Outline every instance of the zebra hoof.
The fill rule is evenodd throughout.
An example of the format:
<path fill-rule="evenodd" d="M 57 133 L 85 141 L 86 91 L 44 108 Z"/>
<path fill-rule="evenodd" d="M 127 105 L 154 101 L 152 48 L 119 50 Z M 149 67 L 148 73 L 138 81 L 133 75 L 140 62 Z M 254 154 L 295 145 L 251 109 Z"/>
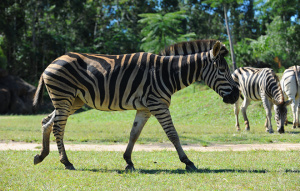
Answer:
<path fill-rule="evenodd" d="M 274 132 L 274 130 L 273 129 L 267 130 L 265 130 L 271 134 L 275 133 Z"/>
<path fill-rule="evenodd" d="M 71 165 L 67 165 L 66 164 L 65 169 L 70 170 L 76 170 L 72 164 Z"/>
<path fill-rule="evenodd" d="M 130 172 L 135 171 L 134 165 L 130 165 L 126 164 L 128 165 L 125 167 L 125 172 Z"/>
<path fill-rule="evenodd" d="M 283 134 L 286 132 L 283 130 L 279 130 L 278 133 Z"/>
<path fill-rule="evenodd" d="M 41 159 L 39 154 L 37 154 L 34 158 L 34 165 L 35 165 L 43 161 L 43 159 Z"/>
<path fill-rule="evenodd" d="M 281 134 L 285 133 L 284 126 L 282 126 L 282 127 L 277 129 L 277 132 Z"/>
<path fill-rule="evenodd" d="M 189 164 L 191 165 L 186 165 L 186 170 L 190 172 L 193 172 L 198 170 L 195 166 L 194 164 Z"/>

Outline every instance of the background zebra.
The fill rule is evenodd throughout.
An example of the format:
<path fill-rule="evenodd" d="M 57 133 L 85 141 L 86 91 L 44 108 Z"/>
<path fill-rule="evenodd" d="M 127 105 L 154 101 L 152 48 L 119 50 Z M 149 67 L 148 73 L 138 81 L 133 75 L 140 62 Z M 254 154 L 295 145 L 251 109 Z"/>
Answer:
<path fill-rule="evenodd" d="M 43 146 L 40 155 L 36 155 L 34 159 L 34 164 L 40 163 L 49 153 L 49 137 L 52 130 L 56 140 L 60 156 L 60 161 L 65 165 L 66 169 L 75 169 L 68 159 L 65 150 L 63 141 L 64 131 L 68 116 L 72 114 L 85 104 L 99 110 L 115 111 L 126 110 L 137 110 L 136 116 L 131 131 L 128 145 L 123 156 L 127 164 L 126 170 L 133 170 L 134 168 L 131 158 L 133 147 L 141 132 L 145 124 L 151 115 L 155 116 L 163 128 L 169 139 L 175 147 L 182 162 L 186 164 L 186 170 L 195 170 L 197 169 L 184 152 L 180 143 L 179 138 L 172 121 L 169 109 L 172 94 L 198 80 L 203 80 L 220 95 L 225 103 L 234 104 L 239 97 L 239 92 L 231 76 L 225 59 L 220 53 L 222 46 L 221 42 L 216 42 L 212 50 L 200 54 L 196 54 L 185 56 L 172 56 L 168 57 L 147 53 L 139 53 L 120 55 L 109 55 L 69 53 L 58 58 L 51 63 L 45 70 L 41 76 L 34 100 L 34 106 L 41 101 L 43 87 L 45 84 L 55 109 L 48 117 L 44 118 L 42 122 L 43 132 Z"/>
<path fill-rule="evenodd" d="M 300 94 L 299 81 L 300 67 L 298 66 L 292 66 L 284 71 L 282 78 L 280 83 L 284 93 L 285 99 L 287 99 L 291 101 L 291 106 L 293 114 L 293 128 L 295 128 L 299 126 L 299 114 Z"/>
<path fill-rule="evenodd" d="M 246 110 L 249 105 L 251 101 L 255 101 L 262 100 L 263 106 L 266 112 L 266 120 L 265 124 L 266 130 L 270 133 L 274 132 L 272 128 L 271 119 L 272 114 L 271 109 L 274 103 L 276 105 L 275 110 L 275 118 L 277 125 L 277 131 L 280 133 L 284 133 L 284 123 L 286 118 L 287 112 L 286 105 L 290 103 L 290 101 L 284 102 L 284 98 L 283 94 L 278 78 L 273 70 L 269 68 L 261 68 L 243 67 L 235 70 L 232 75 L 244 97 L 243 104 L 242 102 L 241 109 L 246 126 L 245 129 L 250 130 L 249 122 L 248 118 L 246 114 Z M 234 110 L 236 121 L 236 126 L 237 130 L 240 130 L 238 118 L 239 110 L 239 100 L 235 104 Z"/>

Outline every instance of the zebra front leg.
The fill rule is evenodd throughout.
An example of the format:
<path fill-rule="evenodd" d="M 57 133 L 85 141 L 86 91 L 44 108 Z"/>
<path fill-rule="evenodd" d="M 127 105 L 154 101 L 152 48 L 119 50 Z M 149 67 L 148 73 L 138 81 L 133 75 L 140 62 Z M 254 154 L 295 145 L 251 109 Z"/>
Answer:
<path fill-rule="evenodd" d="M 234 105 L 234 110 L 236 122 L 236 126 L 235 124 L 237 131 L 240 131 L 239 121 L 238 117 L 239 113 L 239 98 L 236 103 Z"/>
<path fill-rule="evenodd" d="M 157 119 L 161 125 L 163 129 L 167 135 L 170 141 L 172 142 L 176 149 L 179 156 L 180 161 L 186 164 L 186 170 L 190 171 L 194 171 L 197 170 L 193 162 L 190 161 L 184 151 L 180 143 L 180 141 L 176 130 L 173 124 L 171 116 L 168 108 L 162 108 L 158 109 L 150 110 L 151 112 Z"/>
<path fill-rule="evenodd" d="M 65 165 L 65 169 L 74 170 L 76 170 L 75 169 L 72 163 L 70 163 L 66 154 L 66 153 L 63 141 L 65 126 L 70 112 L 64 109 L 59 109 L 61 110 L 56 110 L 56 114 L 53 127 L 53 133 L 55 137 L 59 153 L 60 157 L 60 162 L 64 164 Z"/>
<path fill-rule="evenodd" d="M 123 156 L 124 160 L 126 161 L 127 165 L 125 169 L 126 171 L 130 171 L 135 170 L 134 166 L 131 159 L 131 156 L 134 145 L 138 138 L 145 124 L 148 120 L 151 115 L 151 113 L 147 110 L 142 110 L 144 111 L 138 110 L 140 111 L 137 111 L 136 115 L 131 131 L 128 145 L 127 146 L 126 150 Z"/>
<path fill-rule="evenodd" d="M 38 153 L 34 158 L 34 165 L 35 165 L 43 161 L 44 158 L 48 155 L 50 151 L 49 147 L 50 137 L 50 133 L 51 133 L 54 121 L 55 113 L 55 109 L 53 112 L 42 120 L 42 128 L 43 138 L 42 147 L 40 155 Z"/>
<path fill-rule="evenodd" d="M 249 131 L 250 129 L 249 121 L 246 113 L 247 107 L 249 106 L 250 102 L 250 100 L 246 97 L 244 95 L 244 101 L 242 102 L 241 111 L 242 112 L 245 123 L 245 130 Z"/>

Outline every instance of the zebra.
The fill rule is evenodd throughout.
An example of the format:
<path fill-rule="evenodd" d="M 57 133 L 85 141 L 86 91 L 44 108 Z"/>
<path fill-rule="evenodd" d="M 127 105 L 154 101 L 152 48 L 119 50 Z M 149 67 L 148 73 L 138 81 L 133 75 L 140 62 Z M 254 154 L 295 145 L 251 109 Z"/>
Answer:
<path fill-rule="evenodd" d="M 66 169 L 75 170 L 74 166 L 69 160 L 66 153 L 63 140 L 65 127 L 68 117 L 85 104 L 95 109 L 107 111 L 137 110 L 130 134 L 129 141 L 123 157 L 127 164 L 124 171 L 130 171 L 135 170 L 131 157 L 133 148 L 145 124 L 151 115 L 155 116 L 165 132 L 168 138 L 173 144 L 177 151 L 180 161 L 186 164 L 186 170 L 197 170 L 193 162 L 189 160 L 182 147 L 176 130 L 173 124 L 169 109 L 172 94 L 188 86 L 197 80 L 203 80 L 223 98 L 223 102 L 233 104 L 237 101 L 239 95 L 239 91 L 230 74 L 226 60 L 220 53 L 222 47 L 222 43 L 218 41 L 214 45 L 212 49 L 206 52 L 184 56 L 161 56 L 146 52 L 118 55 L 112 55 L 77 53 L 73 52 L 67 53 L 56 59 L 49 65 L 41 75 L 33 102 L 35 108 L 41 101 L 45 85 L 54 107 L 54 111 L 42 120 L 42 129 L 43 139 L 41 152 L 34 157 L 34 164 L 40 163 L 49 153 L 49 137 L 52 130 L 55 137 L 60 157 L 60 162 L 64 164 Z"/>
<path fill-rule="evenodd" d="M 300 89 L 299 87 L 300 83 L 299 81 L 300 67 L 296 65 L 285 70 L 282 77 L 281 81 L 280 81 L 282 89 L 283 89 L 285 100 L 287 99 L 291 101 L 291 106 L 293 114 L 293 128 L 295 128 L 299 126 L 299 115 L 300 93 Z"/>
<path fill-rule="evenodd" d="M 245 123 L 245 129 L 250 131 L 249 121 L 246 112 L 246 110 L 249 105 L 251 101 L 257 101 L 261 100 L 264 108 L 266 112 L 266 119 L 265 124 L 266 130 L 270 133 L 274 132 L 272 128 L 271 119 L 272 114 L 271 109 L 274 103 L 275 105 L 275 119 L 277 126 L 277 131 L 280 133 L 284 133 L 284 123 L 286 118 L 287 112 L 286 106 L 291 103 L 289 101 L 285 102 L 284 99 L 283 92 L 280 85 L 278 77 L 272 69 L 268 68 L 241 67 L 237 69 L 233 72 L 232 77 L 236 82 L 242 95 L 243 95 L 244 99 L 241 106 L 241 110 Z M 239 110 L 239 99 L 234 105 L 234 110 L 236 122 L 236 127 L 239 132 L 240 129 L 238 118 Z"/>

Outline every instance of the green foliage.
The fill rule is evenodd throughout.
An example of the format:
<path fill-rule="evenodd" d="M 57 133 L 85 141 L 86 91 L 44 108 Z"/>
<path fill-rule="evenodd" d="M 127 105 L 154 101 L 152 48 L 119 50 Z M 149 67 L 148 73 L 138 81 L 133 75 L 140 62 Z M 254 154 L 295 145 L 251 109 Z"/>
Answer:
<path fill-rule="evenodd" d="M 249 65 L 254 66 L 271 66 L 278 70 L 278 63 L 274 62 L 274 57 L 281 61 L 282 69 L 291 65 L 299 63 L 299 15 L 300 5 L 299 0 L 276 0 L 272 1 L 256 0 L 222 0 L 190 1 L 168 0 L 137 0 L 133 1 L 129 0 L 109 1 L 84 0 L 60 1 L 56 0 L 48 1 L 20 1 L 2 0 L 0 7 L 0 66 L 6 68 L 10 73 L 21 77 L 30 82 L 35 83 L 48 64 L 58 57 L 69 51 L 86 52 L 105 54 L 122 54 L 143 51 L 157 52 L 165 46 L 177 42 L 192 39 L 216 39 L 227 42 L 228 37 L 225 26 L 223 5 L 228 6 L 229 25 L 236 54 L 237 64 L 241 66 Z M 140 13 L 149 16 L 148 22 L 145 17 L 139 17 Z M 246 39 L 252 39 L 258 42 L 252 44 Z M 138 22 L 143 19 L 145 23 Z"/>
<path fill-rule="evenodd" d="M 7 60 L 5 54 L 4 54 L 2 49 L 0 46 L 0 68 L 5 69 L 6 69 L 7 64 Z M 0 37 L 0 45 L 1 45 L 3 41 L 3 37 L 1 35 Z"/>
<path fill-rule="evenodd" d="M 281 65 L 286 68 L 299 63 L 300 59 L 298 56 L 300 48 L 299 42 L 297 38 L 299 31 L 295 31 L 296 27 L 289 22 L 285 22 L 281 20 L 281 19 L 278 15 L 267 27 L 266 35 L 260 36 L 257 40 L 253 40 L 250 45 L 253 50 L 253 54 L 256 59 L 270 64 L 273 68 L 277 68 Z M 277 56 L 279 60 L 275 60 Z"/>
<path fill-rule="evenodd" d="M 237 67 L 250 66 L 258 66 L 254 64 L 258 63 L 257 62 L 257 61 L 253 55 L 252 53 L 253 51 L 252 47 L 250 45 L 251 39 L 244 39 L 240 41 L 235 45 L 235 53 L 236 57 Z"/>
<path fill-rule="evenodd" d="M 195 37 L 195 33 L 183 34 L 183 30 L 180 27 L 180 25 L 186 17 L 186 15 L 184 15 L 185 11 L 179 11 L 175 12 L 168 13 L 164 15 L 157 13 L 139 14 L 139 16 L 143 18 L 139 20 L 139 23 L 143 24 L 144 28 L 142 29 L 141 34 L 145 37 L 142 39 L 142 43 L 141 47 L 144 51 L 157 53 L 165 47 L 174 43 L 184 41 L 191 39 Z"/>

